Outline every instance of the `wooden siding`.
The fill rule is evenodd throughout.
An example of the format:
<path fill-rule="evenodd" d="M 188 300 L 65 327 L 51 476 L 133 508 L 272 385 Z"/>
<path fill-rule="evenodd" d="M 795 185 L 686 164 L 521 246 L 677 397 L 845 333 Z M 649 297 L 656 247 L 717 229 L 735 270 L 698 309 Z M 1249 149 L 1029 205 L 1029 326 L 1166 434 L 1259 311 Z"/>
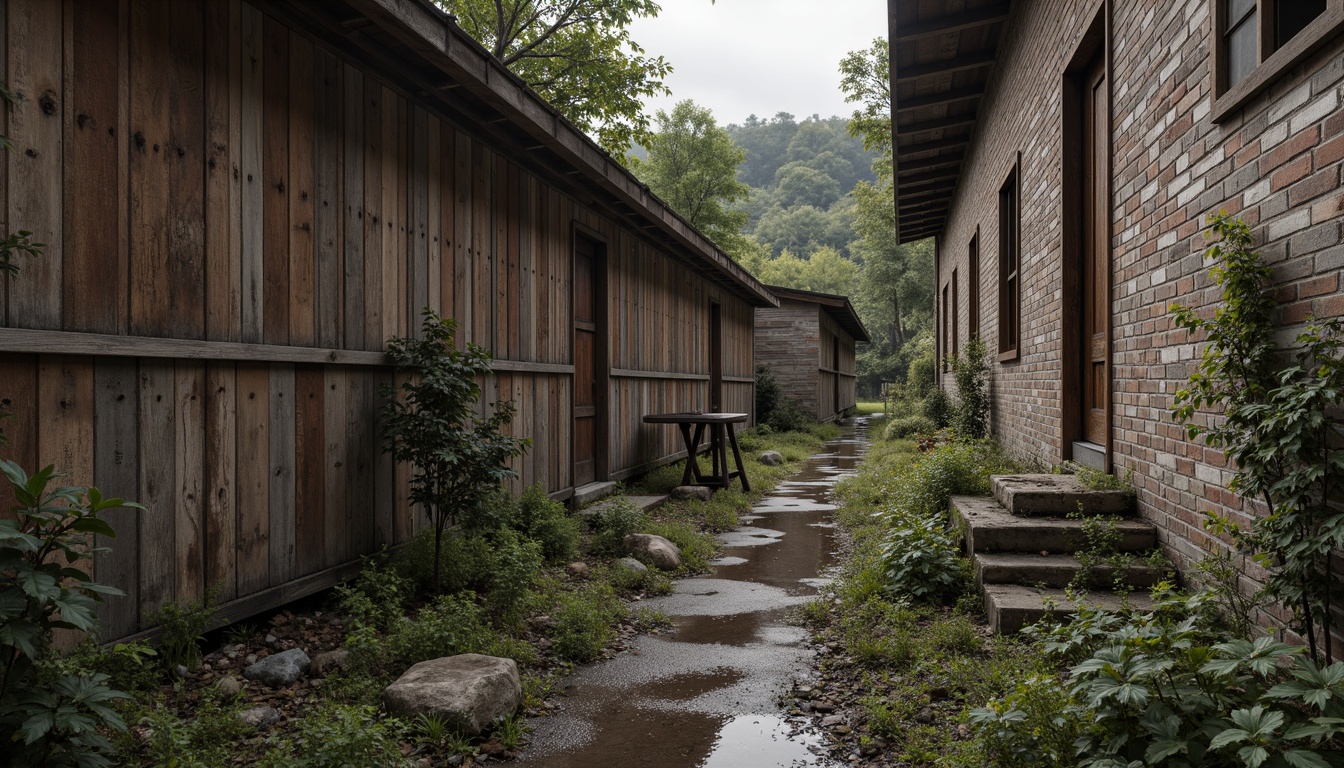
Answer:
<path fill-rule="evenodd" d="M 782 298 L 778 308 L 756 308 L 755 313 L 755 362 L 771 370 L 784 396 L 796 400 L 803 409 L 822 421 L 831 420 L 839 413 L 855 405 L 855 342 L 818 304 Z M 836 343 L 839 347 L 839 369 L 834 368 Z M 839 403 L 836 402 L 835 381 L 839 378 Z"/>
<path fill-rule="evenodd" d="M 358 556 L 410 538 L 420 523 L 405 500 L 409 471 L 382 454 L 378 436 L 379 388 L 394 381 L 381 350 L 387 337 L 416 332 L 424 305 L 458 319 L 460 343 L 481 343 L 498 358 L 481 406 L 512 398 L 519 410 L 511 431 L 534 442 L 517 464 L 517 489 L 536 482 L 560 496 L 571 487 L 571 246 L 578 226 L 607 247 L 609 475 L 621 478 L 677 455 L 675 430 L 642 425 L 643 413 L 706 407 L 709 302 L 723 305 L 725 409 L 752 412 L 752 307 L 593 204 L 590 197 L 534 171 L 466 126 L 431 111 L 360 64 L 241 0 L 8 1 L 4 5 L 8 81 L 18 98 L 6 122 L 17 149 L 0 162 L 0 204 L 10 229 L 29 229 L 47 248 L 0 290 L 0 399 L 14 412 L 0 456 L 31 467 L 54 462 L 76 483 L 92 483 L 147 506 L 113 515 L 119 537 L 97 563 L 97 576 L 128 591 L 102 611 L 107 640 L 142 631 L 144 611 L 218 587 L 226 618 L 240 618 L 329 585 L 356 567 Z"/>

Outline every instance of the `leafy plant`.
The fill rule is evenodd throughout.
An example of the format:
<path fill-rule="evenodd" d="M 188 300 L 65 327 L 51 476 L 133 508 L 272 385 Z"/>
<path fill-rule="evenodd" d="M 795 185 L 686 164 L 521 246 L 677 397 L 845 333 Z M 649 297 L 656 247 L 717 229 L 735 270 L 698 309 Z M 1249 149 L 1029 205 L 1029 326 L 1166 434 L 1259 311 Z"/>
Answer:
<path fill-rule="evenodd" d="M 214 621 L 217 590 L 211 587 L 203 598 L 184 602 L 166 601 L 148 617 L 148 624 L 159 626 L 161 630 L 156 640 L 159 659 L 166 670 L 173 670 L 178 666 L 193 667 L 199 663 L 202 657 L 200 645 L 204 640 L 204 634 Z"/>
<path fill-rule="evenodd" d="M 542 566 L 542 549 L 539 543 L 525 538 L 509 530 L 499 533 L 494 560 L 495 566 L 490 575 L 491 586 L 486 598 L 503 626 L 516 626 L 520 610 Z"/>
<path fill-rule="evenodd" d="M 412 765 L 414 761 L 403 755 L 399 742 L 411 732 L 409 726 L 396 718 L 379 716 L 378 707 L 329 704 L 300 720 L 296 737 L 284 742 L 268 756 L 264 765 L 275 768 L 287 767 L 300 768 L 401 768 Z"/>
<path fill-rule="evenodd" d="M 935 431 L 936 427 L 933 421 L 921 414 L 911 414 L 892 418 L 883 431 L 883 438 L 888 440 L 908 438 L 918 434 L 925 434 Z"/>
<path fill-rule="evenodd" d="M 403 616 L 403 606 L 410 594 L 410 587 L 406 579 L 395 571 L 379 565 L 376 560 L 366 559 L 363 568 L 353 582 L 336 586 L 334 592 L 342 612 L 355 623 L 386 631 L 393 627 Z"/>
<path fill-rule="evenodd" d="M 516 412 L 512 401 L 497 402 L 489 418 L 476 418 L 473 407 L 482 394 L 478 380 L 491 374 L 489 352 L 471 342 L 460 352 L 453 343 L 457 323 L 425 307 L 420 338 L 392 338 L 388 343 L 388 352 L 407 379 L 398 389 L 386 384 L 380 392 L 385 399 L 383 438 L 386 450 L 398 460 L 412 463 L 410 502 L 424 507 L 434 528 L 434 590 L 441 591 L 441 551 L 444 530 L 460 522 L 470 527 L 489 494 L 517 473 L 506 465 L 522 453 L 531 442 L 502 433 Z"/>
<path fill-rule="evenodd" d="M 580 593 L 565 593 L 560 595 L 558 604 L 553 614 L 553 648 L 560 657 L 577 662 L 586 662 L 595 659 L 613 636 L 612 626 L 627 617 L 628 610 L 609 585 L 596 583 L 592 588 Z"/>
<path fill-rule="evenodd" d="M 474 594 L 468 593 L 460 595 L 443 595 L 427 606 L 411 621 L 399 622 L 385 640 L 387 652 L 399 665 L 408 666 L 421 661 L 464 653 L 489 651 L 495 639 L 495 634 L 490 630 L 482 610 L 474 601 Z"/>
<path fill-rule="evenodd" d="M 107 548 L 89 546 L 89 535 L 115 538 L 115 532 L 100 515 L 106 511 L 136 505 L 119 498 L 104 498 L 96 487 L 51 487 L 57 473 L 51 465 L 30 476 L 14 462 L 0 461 L 0 466 L 17 502 L 14 519 L 0 519 L 0 734 L 13 734 L 15 757 L 20 764 L 108 766 L 111 746 L 99 729 L 125 730 L 124 722 L 109 704 L 127 695 L 110 687 L 108 674 L 42 673 L 40 666 L 47 659 L 55 629 L 68 629 L 97 634 L 96 606 L 105 595 L 123 595 L 118 589 L 95 582 L 82 565 Z"/>
<path fill-rule="evenodd" d="M 594 530 L 593 546 L 598 552 L 619 553 L 625 550 L 624 539 L 626 535 L 642 530 L 648 523 L 646 514 L 626 498 L 622 497 L 601 506 L 591 519 Z"/>
<path fill-rule="evenodd" d="M 962 439 L 978 440 L 987 436 L 989 431 L 990 400 L 989 385 L 990 370 L 988 354 L 985 343 L 977 334 L 969 340 L 961 354 L 952 358 L 951 367 L 957 386 L 958 395 L 956 403 L 952 410 L 950 424 L 958 437 Z"/>
<path fill-rule="evenodd" d="M 1205 254 L 1216 263 L 1209 276 L 1224 291 L 1224 303 L 1208 318 L 1188 307 L 1173 306 L 1174 324 L 1209 341 L 1188 386 L 1177 391 L 1172 413 L 1190 436 L 1224 451 L 1236 469 L 1228 488 L 1245 498 L 1261 501 L 1266 509 L 1245 528 L 1212 514 L 1207 525 L 1212 531 L 1225 533 L 1269 571 L 1265 591 L 1291 607 L 1313 657 L 1334 661 L 1330 639 L 1335 608 L 1333 552 L 1344 547 L 1344 511 L 1335 503 L 1344 493 L 1344 428 L 1335 417 L 1344 397 L 1344 339 L 1339 321 L 1310 319 L 1289 350 L 1281 350 L 1276 343 L 1275 301 L 1270 294 L 1272 271 L 1252 249 L 1252 237 L 1247 224 L 1225 215 L 1210 217 L 1211 235 L 1219 238 Z M 1223 418 L 1206 418 L 1201 409 L 1216 409 Z"/>
<path fill-rule="evenodd" d="M 919 515 L 889 516 L 891 529 L 882 545 L 882 556 L 888 588 L 895 594 L 904 595 L 923 600 L 935 600 L 954 595 L 965 587 L 966 580 L 965 561 L 961 558 L 959 548 L 939 518 Z"/>
<path fill-rule="evenodd" d="M 541 484 L 534 484 L 510 504 L 509 525 L 540 544 L 543 556 L 549 562 L 563 562 L 576 554 L 578 538 L 582 523 L 570 514 L 563 503 L 550 498 Z"/>
<path fill-rule="evenodd" d="M 953 404 L 943 389 L 935 387 L 930 390 L 923 400 L 922 405 L 923 415 L 933 423 L 937 429 L 942 429 L 950 425 L 953 414 Z"/>

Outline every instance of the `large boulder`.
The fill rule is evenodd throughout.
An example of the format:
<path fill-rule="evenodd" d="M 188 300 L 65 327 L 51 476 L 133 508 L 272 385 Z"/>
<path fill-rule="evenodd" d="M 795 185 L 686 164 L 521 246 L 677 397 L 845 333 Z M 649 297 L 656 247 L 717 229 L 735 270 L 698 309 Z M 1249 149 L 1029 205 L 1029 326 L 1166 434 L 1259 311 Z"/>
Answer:
<path fill-rule="evenodd" d="M 758 457 L 758 462 L 767 466 L 779 466 L 784 464 L 785 460 L 781 453 L 772 450 L 768 450 L 761 453 Z"/>
<path fill-rule="evenodd" d="M 438 716 L 470 736 L 486 730 L 494 720 L 514 713 L 522 703 L 522 690 L 517 666 L 514 660 L 477 654 L 464 654 L 416 663 L 384 691 L 383 700 L 390 714 L 401 717 L 414 717 L 420 714 Z"/>
<path fill-rule="evenodd" d="M 671 495 L 674 499 L 683 500 L 688 500 L 693 499 L 707 502 L 711 500 L 712 496 L 712 491 L 709 487 L 701 486 L 678 486 L 672 489 Z"/>
<path fill-rule="evenodd" d="M 265 684 L 275 689 L 293 684 L 306 675 L 311 666 L 311 660 L 302 649 L 296 648 L 264 657 L 249 666 L 242 672 L 245 678 Z"/>
<path fill-rule="evenodd" d="M 660 536 L 649 534 L 634 533 L 626 536 L 623 541 L 626 547 L 638 557 L 642 556 L 658 568 L 665 571 L 675 571 L 681 567 L 681 557 L 679 548 L 667 539 Z"/>

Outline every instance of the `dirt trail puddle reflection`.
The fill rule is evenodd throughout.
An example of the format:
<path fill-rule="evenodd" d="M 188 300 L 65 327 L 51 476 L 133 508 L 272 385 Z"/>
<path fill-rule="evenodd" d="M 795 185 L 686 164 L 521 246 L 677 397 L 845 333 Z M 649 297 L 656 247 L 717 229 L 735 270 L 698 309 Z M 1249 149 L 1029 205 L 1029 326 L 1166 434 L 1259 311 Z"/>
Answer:
<path fill-rule="evenodd" d="M 637 638 L 625 655 L 580 669 L 566 680 L 567 694 L 561 713 L 528 721 L 534 732 L 519 764 L 561 768 L 598 766 L 664 768 L 762 768 L 833 765 L 823 755 L 822 736 L 786 720 L 776 701 L 794 679 L 810 673 L 806 631 L 787 622 L 790 610 L 814 596 L 825 581 L 819 574 L 835 560 L 829 491 L 836 481 L 853 472 L 867 443 L 861 419 L 754 507 L 738 528 L 722 535 L 724 550 L 710 575 L 678 582 L 674 594 L 642 601 L 639 605 L 665 612 L 674 621 L 671 632 Z"/>

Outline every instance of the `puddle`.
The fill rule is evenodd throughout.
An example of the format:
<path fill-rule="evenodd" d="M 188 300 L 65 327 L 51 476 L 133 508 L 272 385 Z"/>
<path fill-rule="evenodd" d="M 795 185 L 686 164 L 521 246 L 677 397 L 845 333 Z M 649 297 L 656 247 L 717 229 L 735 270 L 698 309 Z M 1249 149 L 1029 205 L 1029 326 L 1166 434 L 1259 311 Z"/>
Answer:
<path fill-rule="evenodd" d="M 789 622 L 790 613 L 828 582 L 820 574 L 836 560 L 829 490 L 838 479 L 853 472 L 865 447 L 862 420 L 854 431 L 828 445 L 740 520 L 741 526 L 720 536 L 725 550 L 708 576 L 679 581 L 673 594 L 643 600 L 638 605 L 665 612 L 673 623 L 670 632 L 634 639 L 627 654 L 579 669 L 567 679 L 559 713 L 527 721 L 533 734 L 518 763 L 552 768 L 637 765 L 653 768 L 761 768 L 836 765 L 825 757 L 821 733 L 797 727 L 785 719 L 775 702 L 794 680 L 810 673 L 807 631 Z"/>

